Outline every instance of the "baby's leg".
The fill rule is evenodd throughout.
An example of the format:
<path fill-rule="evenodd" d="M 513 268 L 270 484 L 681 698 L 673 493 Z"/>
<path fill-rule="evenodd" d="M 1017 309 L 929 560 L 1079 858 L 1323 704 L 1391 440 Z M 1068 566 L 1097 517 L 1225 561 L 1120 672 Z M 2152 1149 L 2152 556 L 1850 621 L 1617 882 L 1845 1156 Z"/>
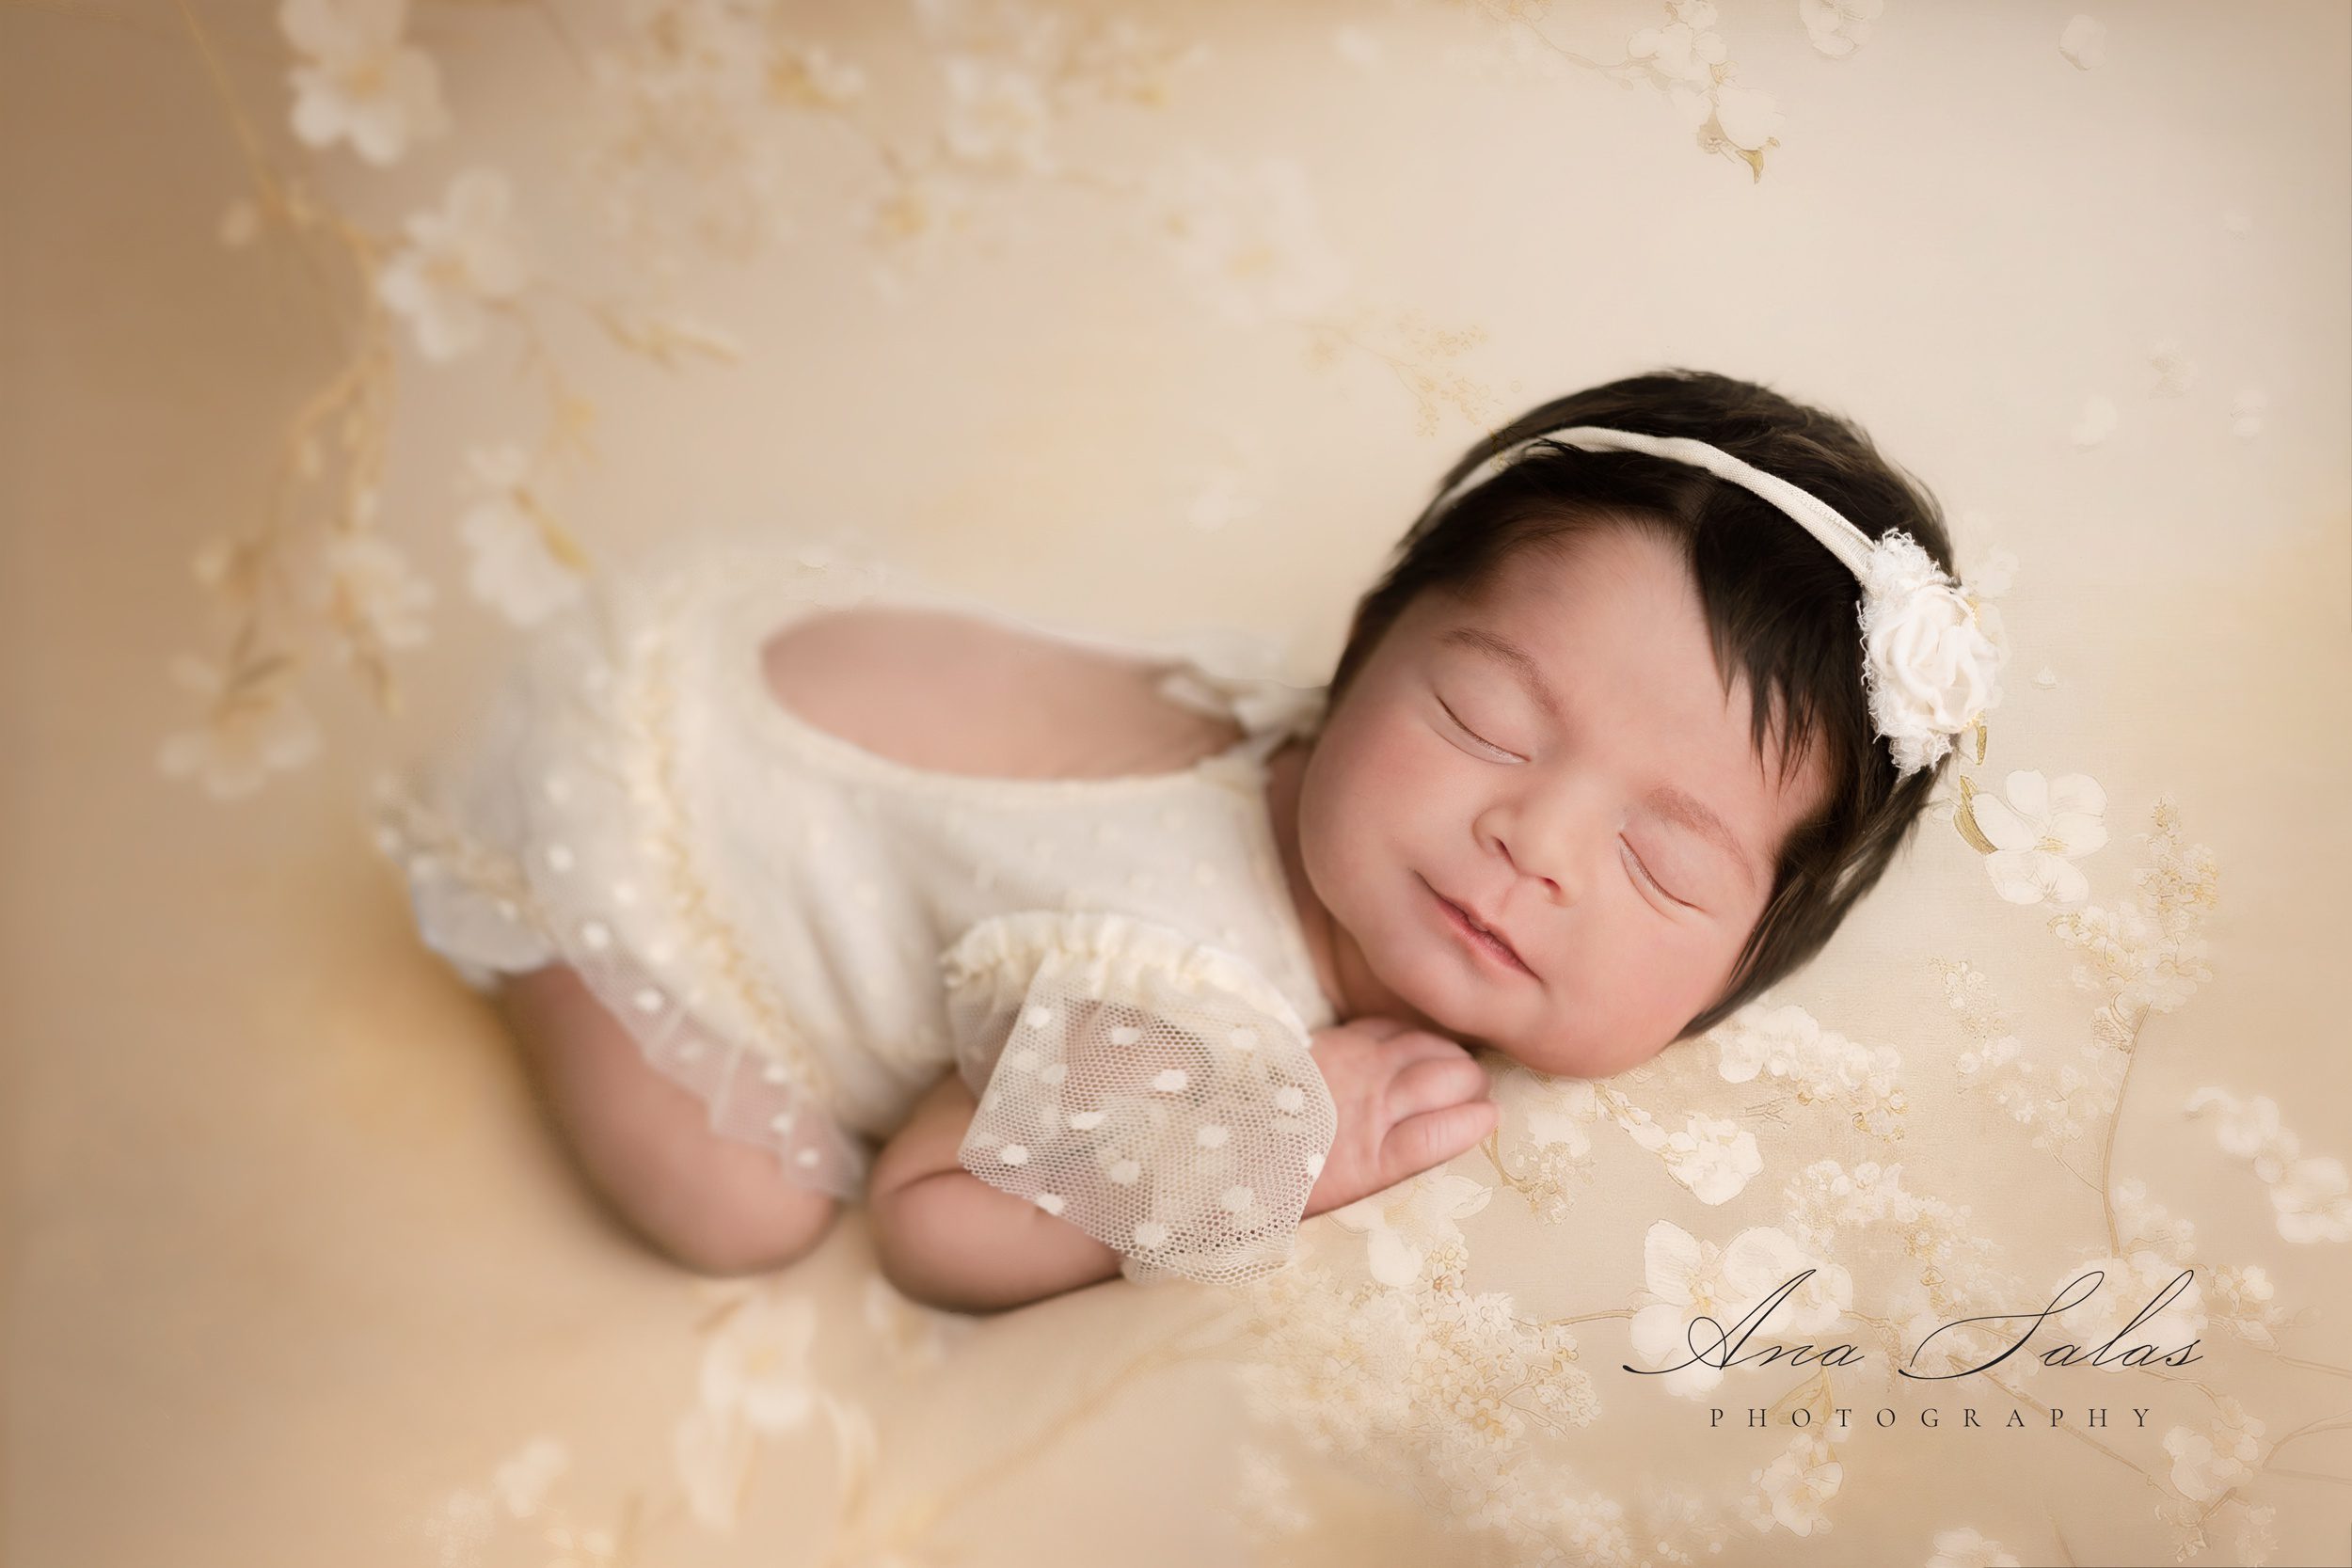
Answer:
<path fill-rule="evenodd" d="M 590 1186 L 630 1228 L 674 1260 L 707 1275 L 739 1275 L 779 1268 L 809 1252 L 827 1231 L 839 1206 L 831 1196 L 792 1183 L 772 1150 L 711 1132 L 706 1101 L 647 1063 L 638 1043 L 567 966 L 556 965 L 507 978 L 498 1000 L 519 1044 L 541 1101 Z"/>

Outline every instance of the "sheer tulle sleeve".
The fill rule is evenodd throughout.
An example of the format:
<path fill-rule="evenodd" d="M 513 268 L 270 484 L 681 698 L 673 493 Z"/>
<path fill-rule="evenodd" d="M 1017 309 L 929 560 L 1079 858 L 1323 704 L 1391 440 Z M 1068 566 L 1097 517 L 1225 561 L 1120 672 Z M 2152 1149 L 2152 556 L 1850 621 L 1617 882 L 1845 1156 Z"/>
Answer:
<path fill-rule="evenodd" d="M 996 1188 L 1029 1199 L 1124 1255 L 1121 1273 L 1139 1281 L 1177 1275 L 1209 1283 L 1236 1283 L 1274 1272 L 1289 1260 L 1296 1227 L 1337 1130 L 1334 1104 L 1310 1053 L 1310 1036 L 1288 999 L 1247 960 L 1168 927 L 1115 913 L 1040 911 L 1004 914 L 976 924 L 942 958 L 960 1071 L 980 1101 L 959 1153 L 963 1167 Z"/>

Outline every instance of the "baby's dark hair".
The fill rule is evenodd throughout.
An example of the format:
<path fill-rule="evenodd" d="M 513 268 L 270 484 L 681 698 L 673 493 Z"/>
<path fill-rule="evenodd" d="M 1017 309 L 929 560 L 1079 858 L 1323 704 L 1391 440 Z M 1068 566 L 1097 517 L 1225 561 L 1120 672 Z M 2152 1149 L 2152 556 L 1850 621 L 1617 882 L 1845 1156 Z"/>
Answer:
<path fill-rule="evenodd" d="M 1359 602 L 1329 687 L 1330 710 L 1404 608 L 1431 588 L 1474 595 L 1528 548 L 1556 547 L 1578 534 L 1613 527 L 1649 531 L 1676 541 L 1692 572 L 1725 691 L 1744 673 L 1752 693 L 1752 742 L 1764 756 L 1775 709 L 1785 717 L 1784 785 L 1816 742 L 1824 748 L 1831 785 L 1823 805 L 1793 828 L 1776 859 L 1770 896 L 1718 999 L 1686 1024 L 1677 1039 L 1702 1034 L 1815 956 L 1908 840 L 1949 759 L 1899 780 L 1888 747 L 1873 726 L 1864 686 L 1856 576 L 1801 525 L 1752 491 L 1691 465 L 1636 452 L 1538 446 L 1450 504 L 1426 509 L 1401 542 L 1387 574 Z M 1822 499 L 1872 539 L 1900 530 L 1956 578 L 1950 543 L 1934 499 L 1848 420 L 1749 382 L 1709 372 L 1672 368 L 1615 381 L 1534 407 L 1463 455 L 1438 485 L 1438 498 L 1494 452 L 1548 431 L 1583 425 L 1703 440 Z"/>

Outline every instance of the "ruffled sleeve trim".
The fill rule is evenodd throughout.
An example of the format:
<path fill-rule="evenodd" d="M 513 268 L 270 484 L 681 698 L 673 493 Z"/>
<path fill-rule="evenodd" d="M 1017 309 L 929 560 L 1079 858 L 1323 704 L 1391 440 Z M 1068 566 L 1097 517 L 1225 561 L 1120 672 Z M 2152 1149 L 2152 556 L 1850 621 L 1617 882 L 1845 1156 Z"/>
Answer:
<path fill-rule="evenodd" d="M 1115 911 L 1022 911 L 983 920 L 964 934 L 941 958 L 942 974 L 951 994 L 984 988 L 1006 993 L 1025 990 L 1039 970 L 1054 970 L 1093 999 L 1171 987 L 1184 993 L 1222 992 L 1279 1019 L 1302 1035 L 1307 1029 L 1289 1000 L 1250 962 L 1229 950 L 1189 937 L 1170 927 Z"/>

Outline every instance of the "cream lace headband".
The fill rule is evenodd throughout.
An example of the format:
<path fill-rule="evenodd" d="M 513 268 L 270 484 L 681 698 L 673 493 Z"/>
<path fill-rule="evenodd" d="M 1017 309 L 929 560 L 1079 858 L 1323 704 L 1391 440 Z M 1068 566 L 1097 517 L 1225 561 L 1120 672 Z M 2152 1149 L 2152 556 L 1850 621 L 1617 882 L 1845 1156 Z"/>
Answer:
<path fill-rule="evenodd" d="M 1762 497 L 1804 527 L 1854 573 L 1864 592 L 1857 605 L 1864 653 L 1864 679 L 1874 724 L 1888 742 L 1899 778 L 1937 763 L 1951 748 L 1954 736 L 1974 730 L 1979 761 L 1985 745 L 1982 714 L 1992 704 L 2001 655 L 1978 625 L 1975 601 L 1906 533 L 1895 530 L 1875 541 L 1816 497 L 1706 442 L 1688 437 L 1662 437 L 1602 427 L 1579 426 L 1534 435 L 1490 456 L 1442 495 L 1432 513 L 1491 478 L 1534 446 L 1557 445 L 1590 451 L 1627 450 L 1699 467 Z"/>

